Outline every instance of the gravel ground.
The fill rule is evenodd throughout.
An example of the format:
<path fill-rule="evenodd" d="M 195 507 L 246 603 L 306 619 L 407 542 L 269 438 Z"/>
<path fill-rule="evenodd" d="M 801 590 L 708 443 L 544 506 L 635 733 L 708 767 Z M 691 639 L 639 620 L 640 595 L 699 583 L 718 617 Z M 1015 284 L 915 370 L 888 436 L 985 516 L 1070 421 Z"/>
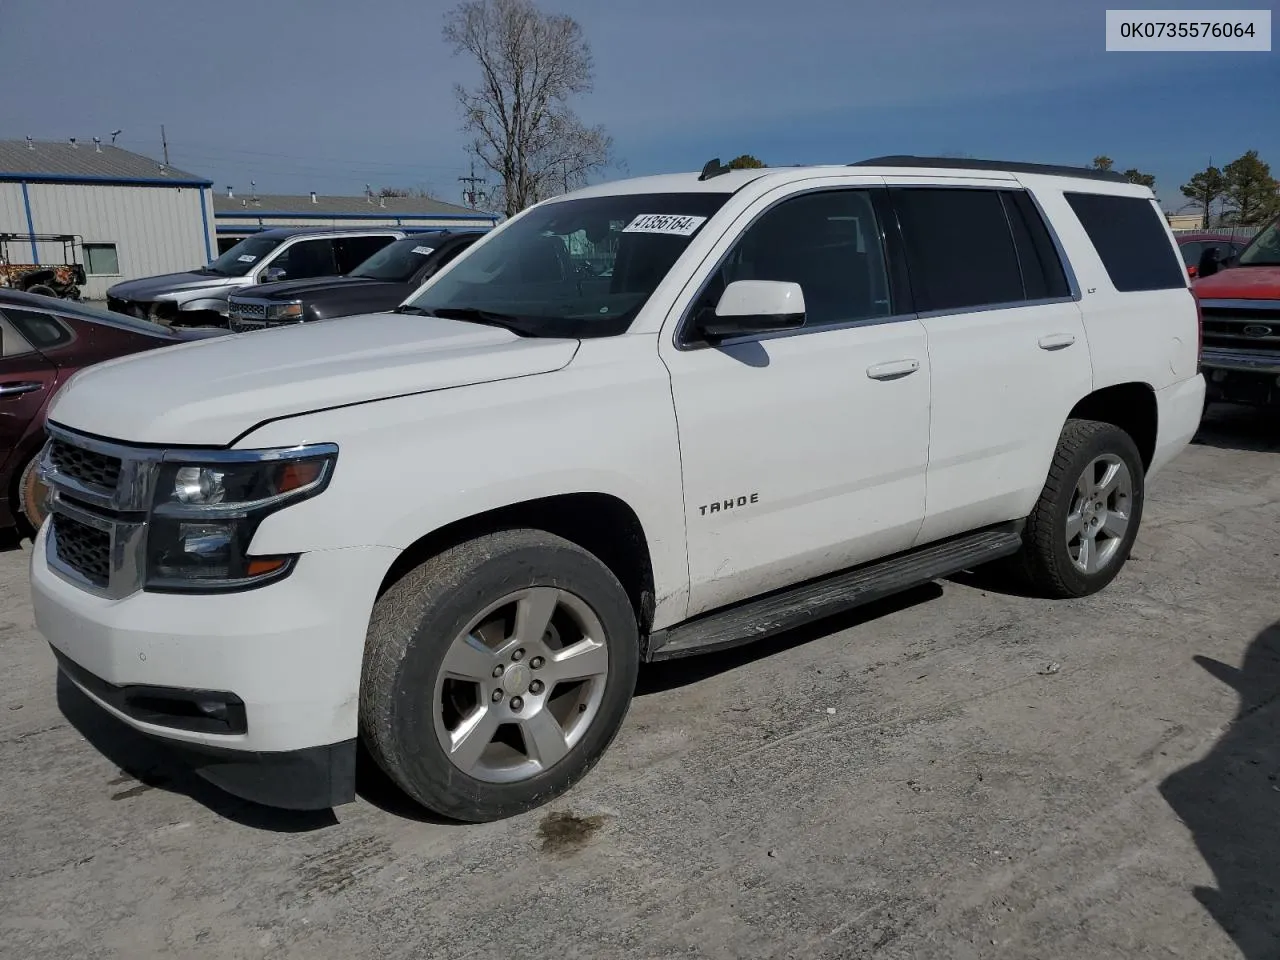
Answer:
<path fill-rule="evenodd" d="M 626 726 L 608 756 L 578 788 L 546 809 L 501 823 L 466 827 L 424 820 L 367 771 L 360 801 L 331 813 L 300 815 L 265 810 L 218 793 L 94 710 L 56 678 L 52 657 L 32 626 L 24 548 L 0 556 L 0 956 L 33 960 L 96 957 L 462 958 L 467 957 L 943 958 L 1280 957 L 1280 606 L 1275 584 L 1280 565 L 1280 423 L 1226 410 L 1150 489 L 1146 518 L 1131 565 L 1106 593 L 1084 601 L 1052 603 L 1011 595 L 964 577 L 757 647 L 647 670 Z"/>

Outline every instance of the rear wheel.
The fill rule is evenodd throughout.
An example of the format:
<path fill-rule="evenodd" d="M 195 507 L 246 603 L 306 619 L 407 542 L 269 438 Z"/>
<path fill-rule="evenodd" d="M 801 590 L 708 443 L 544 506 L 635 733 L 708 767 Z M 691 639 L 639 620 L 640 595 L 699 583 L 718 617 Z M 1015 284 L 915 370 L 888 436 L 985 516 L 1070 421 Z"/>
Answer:
<path fill-rule="evenodd" d="M 1131 437 L 1117 426 L 1099 421 L 1070 420 L 1064 429 L 1044 489 L 1026 525 L 1023 550 L 1017 559 L 1025 577 L 1038 592 L 1057 598 L 1081 597 L 1099 591 L 1113 580 L 1128 558 L 1139 527 L 1143 508 L 1145 473 L 1142 459 Z"/>
<path fill-rule="evenodd" d="M 44 284 L 35 284 L 27 288 L 26 292 L 31 294 L 57 298 L 59 294 L 51 287 Z"/>
<path fill-rule="evenodd" d="M 538 530 L 513 530 L 480 537 L 437 555 L 394 584 L 376 603 L 367 639 L 361 694 L 361 732 L 371 753 L 391 779 L 419 803 L 441 814 L 464 821 L 493 821 L 545 803 L 575 784 L 597 761 L 617 733 L 628 709 L 638 667 L 638 633 L 635 615 L 622 585 L 599 559 L 570 542 Z"/>

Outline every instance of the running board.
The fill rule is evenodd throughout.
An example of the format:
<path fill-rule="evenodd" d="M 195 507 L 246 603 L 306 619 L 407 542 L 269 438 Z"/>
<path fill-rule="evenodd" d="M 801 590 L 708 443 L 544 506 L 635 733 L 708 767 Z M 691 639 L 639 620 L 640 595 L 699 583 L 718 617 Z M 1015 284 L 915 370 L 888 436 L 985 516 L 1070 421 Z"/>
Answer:
<path fill-rule="evenodd" d="M 723 609 L 651 633 L 644 652 L 646 661 L 663 660 L 720 650 L 768 637 L 828 616 L 889 597 L 901 592 L 1016 553 L 1022 545 L 1020 524 L 1008 524 L 933 544 Z"/>

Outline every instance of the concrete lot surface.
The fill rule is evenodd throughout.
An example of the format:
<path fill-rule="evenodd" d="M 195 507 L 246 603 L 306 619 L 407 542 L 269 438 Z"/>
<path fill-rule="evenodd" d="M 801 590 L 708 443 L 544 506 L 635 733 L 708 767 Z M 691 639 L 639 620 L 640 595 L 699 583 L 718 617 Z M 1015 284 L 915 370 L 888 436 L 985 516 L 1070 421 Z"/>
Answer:
<path fill-rule="evenodd" d="M 27 549 L 0 554 L 0 956 L 19 958 L 559 958 L 937 958 L 1280 957 L 1280 455 L 1280 424 L 1240 412 L 1217 412 L 1199 441 L 1153 484 L 1134 560 L 1108 592 L 1085 601 L 1052 603 L 1010 595 L 972 578 L 917 591 L 899 601 L 757 647 L 644 672 L 639 697 L 614 748 L 582 785 L 547 809 L 495 825 L 461 826 L 422 820 L 374 776 L 365 775 L 362 799 L 331 814 L 287 815 L 231 800 L 184 772 L 55 681 L 53 660 L 33 628 L 26 584 Z"/>

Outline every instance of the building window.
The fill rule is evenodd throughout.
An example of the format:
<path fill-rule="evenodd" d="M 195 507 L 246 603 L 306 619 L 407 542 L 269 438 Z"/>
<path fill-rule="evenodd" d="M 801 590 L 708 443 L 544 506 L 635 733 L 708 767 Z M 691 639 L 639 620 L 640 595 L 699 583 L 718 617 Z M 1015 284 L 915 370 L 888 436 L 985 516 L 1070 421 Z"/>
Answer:
<path fill-rule="evenodd" d="M 91 276 L 98 275 L 120 275 L 117 251 L 115 244 L 107 243 L 84 243 L 83 248 L 86 273 Z"/>

